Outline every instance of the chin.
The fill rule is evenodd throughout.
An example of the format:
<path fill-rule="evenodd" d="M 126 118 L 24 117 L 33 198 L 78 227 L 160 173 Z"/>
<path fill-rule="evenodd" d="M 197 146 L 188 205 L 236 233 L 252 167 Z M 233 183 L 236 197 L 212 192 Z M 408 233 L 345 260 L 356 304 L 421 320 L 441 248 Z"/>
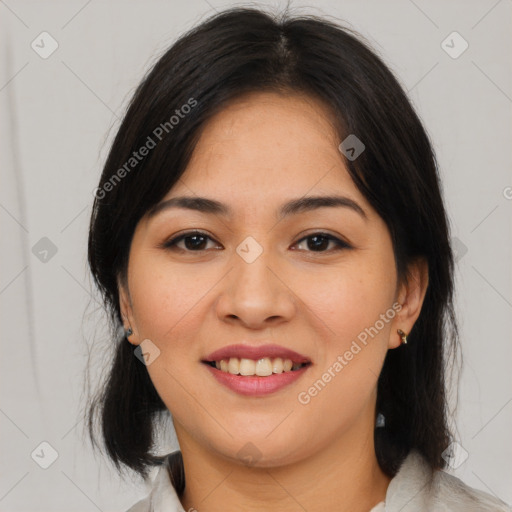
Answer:
<path fill-rule="evenodd" d="M 258 468 L 273 468 L 287 465 L 295 463 L 307 457 L 310 454 L 305 452 L 303 444 L 299 442 L 295 442 L 288 436 L 285 443 L 290 443 L 289 446 L 277 439 L 270 441 L 264 437 L 268 434 L 262 434 L 259 441 L 258 438 L 250 437 L 243 439 L 236 439 L 231 442 L 229 446 L 218 446 L 215 451 L 224 458 L 234 461 L 242 466 Z M 215 444 L 210 444 L 211 448 Z"/>

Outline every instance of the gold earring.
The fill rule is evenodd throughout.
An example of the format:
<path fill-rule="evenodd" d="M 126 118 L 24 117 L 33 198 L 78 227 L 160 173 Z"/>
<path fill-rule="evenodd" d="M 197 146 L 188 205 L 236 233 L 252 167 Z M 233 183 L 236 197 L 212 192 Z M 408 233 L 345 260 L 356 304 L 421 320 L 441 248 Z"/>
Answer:
<path fill-rule="evenodd" d="M 397 329 L 397 333 L 400 335 L 401 339 L 401 345 L 403 344 L 407 344 L 407 336 L 401 329 Z"/>

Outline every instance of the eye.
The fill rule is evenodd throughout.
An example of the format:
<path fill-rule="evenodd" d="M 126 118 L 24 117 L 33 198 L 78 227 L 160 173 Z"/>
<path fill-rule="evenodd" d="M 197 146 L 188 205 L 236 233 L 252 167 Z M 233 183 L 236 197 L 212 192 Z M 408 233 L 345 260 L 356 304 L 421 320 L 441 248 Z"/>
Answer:
<path fill-rule="evenodd" d="M 306 244 L 308 248 L 313 250 L 307 252 L 331 252 L 328 250 L 322 250 L 325 248 L 332 242 L 336 246 L 333 250 L 338 251 L 336 250 L 348 249 L 352 247 L 345 242 L 327 233 L 319 232 L 308 235 L 300 240 L 296 245 L 301 243 L 306 240 L 310 240 L 312 242 Z"/>
<path fill-rule="evenodd" d="M 175 250 L 175 249 L 188 252 L 199 252 L 207 249 L 204 247 L 206 239 L 213 240 L 208 234 L 198 231 L 191 231 L 182 234 L 167 241 L 162 244 L 162 248 L 168 249 Z M 184 248 L 178 245 L 182 241 L 186 242 Z"/>

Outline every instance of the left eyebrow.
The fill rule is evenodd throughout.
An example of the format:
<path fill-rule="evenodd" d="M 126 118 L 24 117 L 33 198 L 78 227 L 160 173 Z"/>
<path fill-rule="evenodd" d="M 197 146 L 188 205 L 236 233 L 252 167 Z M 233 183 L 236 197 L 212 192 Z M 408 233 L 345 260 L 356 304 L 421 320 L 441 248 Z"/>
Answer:
<path fill-rule="evenodd" d="M 291 200 L 283 204 L 279 210 L 278 219 L 281 220 L 288 216 L 325 207 L 344 207 L 352 210 L 368 221 L 368 216 L 364 209 L 355 201 L 345 196 L 332 195 L 328 196 L 309 196 Z M 165 210 L 176 208 L 188 209 L 208 214 L 220 215 L 226 217 L 232 216 L 232 211 L 229 206 L 216 200 L 203 197 L 191 196 L 179 196 L 162 201 L 149 210 L 147 215 L 149 220 Z"/>
<path fill-rule="evenodd" d="M 345 196 L 332 195 L 330 196 L 311 196 L 295 199 L 283 204 L 279 211 L 279 220 L 291 215 L 324 207 L 343 207 L 351 209 L 368 221 L 368 216 L 363 208 L 355 201 Z"/>

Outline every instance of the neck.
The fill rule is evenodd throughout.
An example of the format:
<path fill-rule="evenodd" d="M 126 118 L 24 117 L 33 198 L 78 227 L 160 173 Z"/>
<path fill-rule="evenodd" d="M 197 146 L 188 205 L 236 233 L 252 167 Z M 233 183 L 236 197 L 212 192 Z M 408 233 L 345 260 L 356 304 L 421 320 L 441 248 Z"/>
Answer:
<path fill-rule="evenodd" d="M 374 448 L 373 428 L 369 428 L 363 433 L 357 429 L 329 442 L 323 450 L 316 452 L 311 456 L 294 463 L 277 467 L 257 467 L 245 466 L 205 449 L 177 427 L 187 483 L 181 501 L 185 510 L 199 510 L 203 512 L 227 512 L 243 510 L 260 511 L 278 510 L 284 512 L 302 510 L 313 512 L 329 510 L 339 512 L 369 512 L 371 508 L 384 499 L 390 479 L 379 467 Z"/>

